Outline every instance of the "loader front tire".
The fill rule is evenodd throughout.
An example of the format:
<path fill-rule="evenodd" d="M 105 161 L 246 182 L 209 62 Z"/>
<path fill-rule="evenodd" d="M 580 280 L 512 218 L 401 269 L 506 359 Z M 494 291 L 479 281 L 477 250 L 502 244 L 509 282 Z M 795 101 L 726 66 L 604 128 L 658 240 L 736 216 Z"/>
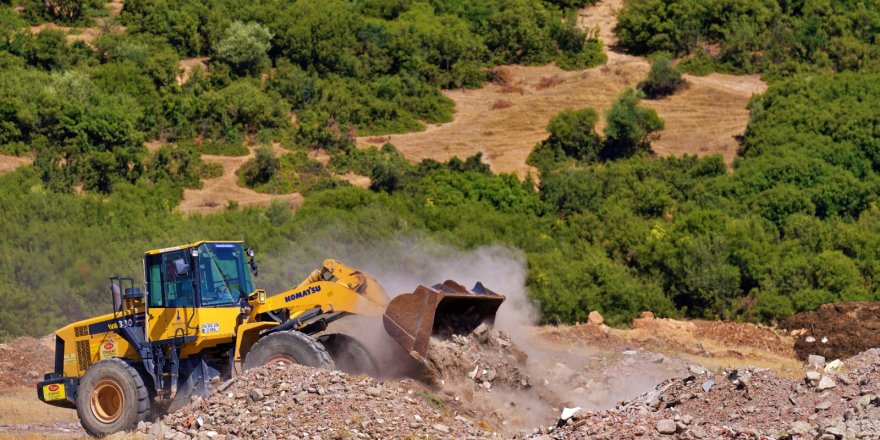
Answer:
<path fill-rule="evenodd" d="M 291 330 L 289 331 L 281 331 L 267 335 L 258 340 L 246 355 L 243 367 L 245 370 L 278 362 L 302 365 L 329 370 L 335 370 L 333 361 L 325 347 L 318 341 L 301 332 Z"/>
<path fill-rule="evenodd" d="M 373 377 L 377 377 L 379 370 L 377 363 L 365 345 L 355 338 L 345 334 L 335 333 L 319 336 L 318 341 L 322 343 L 330 354 L 337 368 L 351 375 L 365 374 Z"/>
<path fill-rule="evenodd" d="M 110 358 L 99 362 L 88 368 L 77 389 L 77 412 L 82 426 L 91 436 L 102 437 L 118 432 L 135 429 L 139 422 L 147 419 L 150 408 L 148 392 L 143 380 L 136 370 L 120 358 Z"/>

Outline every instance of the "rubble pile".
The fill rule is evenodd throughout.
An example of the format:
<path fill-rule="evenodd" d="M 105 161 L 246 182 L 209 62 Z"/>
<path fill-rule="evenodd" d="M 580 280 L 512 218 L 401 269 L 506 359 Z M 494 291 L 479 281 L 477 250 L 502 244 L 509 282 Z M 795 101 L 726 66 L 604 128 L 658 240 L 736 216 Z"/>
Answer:
<path fill-rule="evenodd" d="M 475 386 L 474 390 L 489 390 L 494 386 L 499 385 L 515 390 L 531 387 L 531 379 L 522 368 L 527 356 L 517 349 L 506 334 L 485 324 L 480 324 L 471 331 L 458 333 L 449 330 L 442 332 L 443 337 L 434 337 L 430 340 L 426 367 L 428 380 L 435 385 L 441 386 L 447 383 L 459 383 L 465 378 Z"/>
<path fill-rule="evenodd" d="M 40 339 L 25 337 L 19 338 L 6 343 L 0 344 L 0 392 L 24 386 L 30 387 L 43 377 L 43 373 L 53 370 L 54 355 L 53 351 L 54 343 L 54 336 L 50 336 Z"/>
<path fill-rule="evenodd" d="M 826 362 L 820 355 L 811 357 L 805 376 L 798 378 L 779 377 L 771 371 L 759 369 L 726 370 L 714 373 L 693 365 L 687 377 L 665 381 L 650 392 L 607 411 L 578 411 L 566 420 L 561 420 L 559 429 L 543 428 L 533 432 L 534 437 L 548 432 L 550 438 L 671 438 L 692 439 L 696 438 L 749 439 L 880 439 L 880 349 L 871 349 L 843 362 Z"/>
<path fill-rule="evenodd" d="M 222 384 L 206 399 L 197 398 L 187 406 L 155 423 L 142 423 L 137 429 L 146 439 L 226 439 L 249 438 L 272 439 L 306 439 L 449 438 L 464 439 L 492 435 L 470 420 L 445 409 L 442 403 L 410 381 L 382 383 L 366 376 L 351 376 L 338 371 L 328 371 L 297 365 L 282 365 L 251 369 L 236 379 Z"/>

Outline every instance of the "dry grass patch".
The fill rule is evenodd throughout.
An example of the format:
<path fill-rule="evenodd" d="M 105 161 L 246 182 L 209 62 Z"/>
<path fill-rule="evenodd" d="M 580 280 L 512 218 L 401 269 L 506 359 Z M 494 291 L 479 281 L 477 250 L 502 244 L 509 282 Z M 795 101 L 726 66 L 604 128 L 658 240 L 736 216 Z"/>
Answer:
<path fill-rule="evenodd" d="M 21 388 L 15 390 L 0 392 L 0 425 L 10 425 L 32 423 L 55 423 L 59 422 L 72 423 L 77 422 L 76 410 L 54 407 L 40 401 L 37 397 L 35 388 Z"/>
<path fill-rule="evenodd" d="M 510 101 L 505 99 L 499 99 L 495 101 L 494 101 L 490 108 L 493 110 L 502 109 L 511 107 L 514 104 Z"/>
<path fill-rule="evenodd" d="M 535 86 L 535 90 L 542 90 L 554 87 L 559 85 L 563 83 L 563 79 L 558 75 L 555 75 L 547 77 L 542 77 Z"/>

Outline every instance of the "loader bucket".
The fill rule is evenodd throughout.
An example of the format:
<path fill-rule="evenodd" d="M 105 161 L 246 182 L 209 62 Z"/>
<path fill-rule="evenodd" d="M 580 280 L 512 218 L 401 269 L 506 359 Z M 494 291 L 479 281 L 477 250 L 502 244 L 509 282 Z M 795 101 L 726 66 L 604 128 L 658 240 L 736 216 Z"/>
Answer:
<path fill-rule="evenodd" d="M 493 322 L 497 311 L 505 297 L 488 290 L 479 281 L 471 292 L 450 279 L 443 283 L 432 287 L 418 286 L 414 292 L 402 294 L 392 299 L 388 305 L 383 317 L 383 321 L 386 332 L 417 360 L 424 362 L 431 336 L 440 329 L 440 325 L 447 325 L 451 322 L 461 326 L 456 330 L 469 332 L 483 321 Z"/>

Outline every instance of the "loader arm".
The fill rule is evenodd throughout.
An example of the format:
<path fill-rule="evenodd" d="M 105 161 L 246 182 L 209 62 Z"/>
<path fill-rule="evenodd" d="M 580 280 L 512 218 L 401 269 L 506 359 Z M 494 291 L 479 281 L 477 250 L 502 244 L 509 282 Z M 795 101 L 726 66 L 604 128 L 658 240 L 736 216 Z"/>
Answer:
<path fill-rule="evenodd" d="M 314 271 L 301 283 L 292 289 L 267 298 L 263 303 L 255 302 L 247 322 L 256 322 L 259 315 L 286 310 L 292 320 L 306 311 L 318 308 L 324 313 L 342 312 L 381 318 L 389 301 L 386 293 L 379 283 L 369 275 L 332 259 L 328 259 L 323 262 L 322 267 Z"/>

